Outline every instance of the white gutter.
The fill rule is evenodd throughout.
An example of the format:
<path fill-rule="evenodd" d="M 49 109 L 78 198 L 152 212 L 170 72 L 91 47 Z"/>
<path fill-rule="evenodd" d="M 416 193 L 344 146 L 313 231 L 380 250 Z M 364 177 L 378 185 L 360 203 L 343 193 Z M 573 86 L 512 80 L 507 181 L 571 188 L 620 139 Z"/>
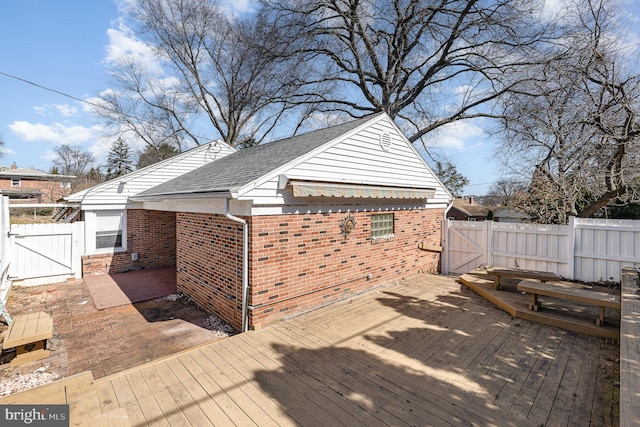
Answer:
<path fill-rule="evenodd" d="M 225 197 L 225 216 L 231 220 L 243 224 L 243 261 L 242 284 L 242 332 L 246 332 L 248 329 L 248 317 L 247 313 L 248 303 L 248 229 L 248 224 L 246 220 L 230 214 L 229 209 L 229 199 Z"/>

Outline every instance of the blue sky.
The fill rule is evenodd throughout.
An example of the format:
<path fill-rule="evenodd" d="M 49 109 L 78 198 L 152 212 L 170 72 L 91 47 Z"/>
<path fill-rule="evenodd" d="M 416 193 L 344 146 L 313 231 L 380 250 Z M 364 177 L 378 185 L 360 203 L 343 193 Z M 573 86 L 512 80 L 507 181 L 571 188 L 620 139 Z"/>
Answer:
<path fill-rule="evenodd" d="M 12 0 L 3 2 L 0 10 L 0 72 L 24 79 L 83 100 L 89 100 L 110 87 L 107 65 L 111 57 L 124 50 L 132 51 L 140 47 L 122 25 L 117 0 Z M 0 134 L 5 142 L 5 154 L 0 160 L 0 165 L 9 165 L 15 162 L 18 167 L 29 167 L 47 171 L 51 168 L 54 148 L 61 144 L 78 144 L 94 154 L 99 164 L 104 164 L 112 141 L 105 138 L 100 121 L 92 115 L 88 104 L 0 74 Z M 493 159 L 495 143 L 482 132 L 483 122 L 456 124 L 437 135 L 438 144 L 457 166 L 459 171 L 471 180 L 471 185 L 465 189 L 464 194 L 483 194 L 500 175 L 500 164 Z M 245 10 L 250 0 L 225 0 L 237 10 Z M 640 10 L 637 0 L 619 0 L 628 6 L 627 11 Z M 631 34 L 630 39 L 640 39 L 638 35 Z"/>

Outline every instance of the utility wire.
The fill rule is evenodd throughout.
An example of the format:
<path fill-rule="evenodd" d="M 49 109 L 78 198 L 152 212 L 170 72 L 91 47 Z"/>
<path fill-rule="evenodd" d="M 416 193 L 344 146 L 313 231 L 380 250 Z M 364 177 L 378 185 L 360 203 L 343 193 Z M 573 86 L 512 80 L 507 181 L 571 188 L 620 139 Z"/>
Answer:
<path fill-rule="evenodd" d="M 55 89 L 47 87 L 31 81 L 0 71 L 0 75 L 20 81 L 34 86 L 63 96 L 92 106 L 98 108 L 102 108 L 96 104 L 89 101 L 85 100 Z"/>

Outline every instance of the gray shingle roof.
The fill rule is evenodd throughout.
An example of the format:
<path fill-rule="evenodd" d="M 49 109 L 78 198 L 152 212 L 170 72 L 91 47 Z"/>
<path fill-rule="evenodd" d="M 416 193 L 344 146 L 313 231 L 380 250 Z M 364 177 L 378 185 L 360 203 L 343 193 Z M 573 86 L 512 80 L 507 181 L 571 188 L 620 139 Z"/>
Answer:
<path fill-rule="evenodd" d="M 142 197 L 234 191 L 275 170 L 371 120 L 383 113 L 380 113 L 331 127 L 245 149 L 240 150 L 185 174 L 138 194 L 137 197 Z"/>

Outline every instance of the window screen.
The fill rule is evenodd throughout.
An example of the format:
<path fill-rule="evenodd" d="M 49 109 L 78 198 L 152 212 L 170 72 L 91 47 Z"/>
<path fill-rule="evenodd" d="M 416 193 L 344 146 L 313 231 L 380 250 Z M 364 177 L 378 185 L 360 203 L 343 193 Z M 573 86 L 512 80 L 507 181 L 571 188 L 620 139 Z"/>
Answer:
<path fill-rule="evenodd" d="M 96 249 L 113 248 L 122 248 L 122 236 L 124 212 L 122 211 L 98 211 L 96 214 Z"/>
<path fill-rule="evenodd" d="M 384 214 L 375 214 L 371 216 L 371 234 L 372 238 L 383 238 L 392 237 L 394 232 L 394 213 L 386 213 Z"/>

